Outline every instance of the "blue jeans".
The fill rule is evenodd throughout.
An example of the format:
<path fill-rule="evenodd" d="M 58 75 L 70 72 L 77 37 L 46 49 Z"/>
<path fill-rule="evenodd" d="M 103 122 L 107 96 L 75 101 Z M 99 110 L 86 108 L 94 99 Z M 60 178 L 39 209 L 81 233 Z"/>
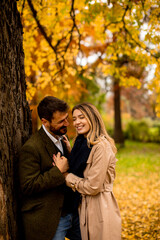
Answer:
<path fill-rule="evenodd" d="M 79 213 L 75 214 L 70 213 L 72 214 L 68 214 L 65 216 L 60 218 L 59 224 L 57 228 L 56 232 L 52 240 L 65 240 L 65 237 L 69 238 L 71 240 L 81 240 L 81 235 L 80 231 L 79 218 L 78 214 Z"/>

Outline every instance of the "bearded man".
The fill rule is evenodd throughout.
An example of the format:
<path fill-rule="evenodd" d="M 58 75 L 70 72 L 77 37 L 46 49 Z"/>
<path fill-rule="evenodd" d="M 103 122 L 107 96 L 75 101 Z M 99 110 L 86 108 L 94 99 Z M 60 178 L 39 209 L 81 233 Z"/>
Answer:
<path fill-rule="evenodd" d="M 79 224 L 79 219 L 72 220 L 72 211 L 67 201 L 67 194 L 65 198 L 66 188 L 64 174 L 68 169 L 64 160 L 55 165 L 53 161 L 53 155 L 58 153 L 68 158 L 69 150 L 65 143 L 65 135 L 69 124 L 68 119 L 68 105 L 63 101 L 52 96 L 47 96 L 38 104 L 38 114 L 42 124 L 41 128 L 24 144 L 20 152 L 19 159 L 19 175 L 22 200 L 21 208 L 24 231 L 24 240 L 59 240 L 64 239 L 68 231 L 74 229 L 74 234 L 70 235 L 70 239 L 81 240 Z"/>

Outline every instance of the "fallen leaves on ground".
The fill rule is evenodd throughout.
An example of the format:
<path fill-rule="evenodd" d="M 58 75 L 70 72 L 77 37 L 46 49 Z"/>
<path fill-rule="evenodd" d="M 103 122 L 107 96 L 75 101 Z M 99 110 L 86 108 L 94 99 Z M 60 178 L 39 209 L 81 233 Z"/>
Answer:
<path fill-rule="evenodd" d="M 160 239 L 160 190 L 159 192 L 160 186 L 160 179 L 158 173 L 153 173 L 147 176 L 140 173 L 138 173 L 133 176 L 125 175 L 118 175 L 114 185 L 114 193 L 118 202 L 120 209 L 122 220 L 122 240 L 135 239 L 141 239 L 145 240 Z"/>

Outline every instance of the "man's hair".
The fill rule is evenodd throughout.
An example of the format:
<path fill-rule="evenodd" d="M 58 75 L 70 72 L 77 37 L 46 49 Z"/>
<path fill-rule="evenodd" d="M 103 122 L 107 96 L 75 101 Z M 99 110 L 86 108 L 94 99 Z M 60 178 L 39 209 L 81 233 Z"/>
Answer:
<path fill-rule="evenodd" d="M 64 101 L 52 96 L 48 96 L 43 99 L 42 100 L 39 104 L 37 108 L 38 114 L 40 119 L 44 118 L 49 121 L 51 122 L 51 120 L 53 117 L 53 113 L 57 112 L 55 111 L 63 112 L 67 112 L 67 111 L 69 107 L 65 101 L 64 103 Z"/>

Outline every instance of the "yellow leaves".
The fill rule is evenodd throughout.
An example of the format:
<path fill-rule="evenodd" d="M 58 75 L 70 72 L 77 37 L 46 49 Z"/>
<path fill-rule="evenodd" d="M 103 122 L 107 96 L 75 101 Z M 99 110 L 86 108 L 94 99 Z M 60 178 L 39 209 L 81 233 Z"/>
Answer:
<path fill-rule="evenodd" d="M 104 27 L 104 22 L 105 24 L 104 19 L 104 18 L 101 12 L 95 19 L 95 20 L 94 24 L 93 22 L 91 23 L 94 28 L 94 36 L 96 40 L 96 41 L 100 41 L 102 45 L 104 42 L 105 44 L 105 35 L 103 31 L 102 30 Z"/>
<path fill-rule="evenodd" d="M 37 90 L 32 83 L 28 82 L 27 83 L 27 87 L 26 96 L 28 101 L 32 101 L 31 100 L 35 94 Z"/>
<path fill-rule="evenodd" d="M 122 240 L 126 240 L 130 239 L 134 240 L 137 239 L 150 240 L 159 239 L 159 232 L 160 228 L 159 223 L 159 204 L 160 194 L 159 187 L 160 183 L 159 166 L 160 153 L 159 148 L 159 144 L 154 144 L 148 143 L 146 144 L 135 142 L 126 141 L 125 148 L 119 149 L 117 156 L 118 160 L 116 168 L 117 176 L 114 185 L 113 191 L 117 199 L 120 209 L 122 220 Z"/>
<path fill-rule="evenodd" d="M 116 65 L 117 64 L 108 65 L 110 64 L 107 65 L 101 69 L 103 69 L 104 74 L 114 76 L 114 78 L 119 79 L 120 81 L 120 85 L 123 86 L 127 87 L 132 86 L 134 86 L 138 88 L 138 90 L 141 86 L 141 83 L 138 78 L 137 78 L 133 76 L 128 74 L 128 70 L 127 66 L 123 66 L 118 68 Z"/>
<path fill-rule="evenodd" d="M 110 75 L 110 69 L 111 71 L 110 66 L 108 63 L 107 65 L 99 64 L 99 67 L 106 76 Z"/>
<path fill-rule="evenodd" d="M 52 82 L 50 82 L 51 90 L 55 93 L 59 92 L 58 91 L 58 86 L 57 86 Z"/>
<path fill-rule="evenodd" d="M 158 97 L 157 102 L 156 110 L 157 116 L 158 117 L 160 118 L 160 97 Z"/>
<path fill-rule="evenodd" d="M 141 82 L 139 81 L 140 80 L 132 76 L 126 77 L 120 76 L 120 85 L 123 86 L 127 87 L 132 86 L 134 86 L 138 88 L 139 90 L 141 86 Z"/>
<path fill-rule="evenodd" d="M 69 75 L 75 76 L 76 72 L 76 70 L 71 67 L 66 67 L 66 71 L 68 72 L 68 76 Z"/>
<path fill-rule="evenodd" d="M 160 62 L 157 63 L 159 63 L 157 67 L 156 66 L 155 75 L 153 79 L 152 79 L 148 85 L 149 89 L 155 93 L 156 97 L 156 112 L 158 117 L 160 117 L 160 72 L 159 70 L 160 66 Z"/>
<path fill-rule="evenodd" d="M 74 1 L 74 15 L 71 11 L 71 0 L 36 0 L 32 2 L 37 12 L 37 17 L 54 47 L 56 45 L 56 53 L 51 48 L 38 28 L 36 22 L 26 0 L 23 12 L 24 40 L 25 66 L 27 81 L 32 81 L 34 84 L 28 84 L 28 89 L 35 87 L 42 90 L 47 89 L 52 86 L 53 92 L 57 94 L 57 88 L 61 86 L 62 96 L 67 95 L 67 99 L 71 98 L 66 94 L 75 94 L 71 90 L 73 86 L 78 89 L 76 99 L 80 99 L 80 92 L 87 91 L 81 81 L 76 78 L 77 71 L 81 72 L 82 68 L 78 65 L 77 56 L 81 55 L 83 59 L 92 56 L 102 57 L 93 64 L 86 60 L 83 69 L 84 75 L 89 79 L 94 79 L 91 75 L 97 67 L 100 73 L 104 76 L 112 76 L 119 79 L 122 86 L 135 86 L 140 89 L 140 84 L 139 77 L 129 73 L 127 62 L 136 62 L 141 68 L 145 67 L 149 64 L 157 63 L 146 50 L 146 46 L 150 47 L 149 42 L 157 46 L 151 50 L 152 55 L 158 53 L 160 48 L 159 44 L 160 40 L 159 34 L 160 30 L 158 19 L 158 8 L 157 0 L 136 1 L 113 1 L 110 5 L 103 1 L 93 1 L 89 2 L 84 0 L 78 1 Z M 144 27 L 145 35 L 144 42 L 140 38 L 143 27 L 143 21 L 145 15 L 147 22 L 147 28 Z M 155 84 L 157 99 L 157 114 L 160 110 L 158 84 Z M 62 67 L 65 60 L 64 70 L 60 74 L 56 74 L 60 69 L 60 63 Z M 19 0 L 18 2 L 20 13 L 22 10 L 23 0 Z M 34 95 L 33 88 L 30 92 L 30 96 Z M 155 82 L 160 78 L 157 74 Z M 126 65 L 123 61 L 123 56 L 126 60 Z M 157 65 L 157 72 L 160 67 Z M 102 64 L 98 66 L 98 61 Z M 74 25 L 74 31 L 71 30 Z M 75 18 L 73 22 L 73 14 Z M 79 39 L 81 41 L 79 47 Z"/>
<path fill-rule="evenodd" d="M 117 178 L 115 182 L 114 190 L 120 209 L 122 220 L 122 239 L 124 240 L 133 239 L 131 240 L 138 239 L 142 239 L 147 240 L 158 239 L 158 233 L 160 229 L 159 224 L 159 202 L 160 196 L 159 187 L 160 181 L 158 173 L 153 173 L 146 177 L 141 173 L 135 173 L 135 175 L 128 175 L 118 174 Z"/>

